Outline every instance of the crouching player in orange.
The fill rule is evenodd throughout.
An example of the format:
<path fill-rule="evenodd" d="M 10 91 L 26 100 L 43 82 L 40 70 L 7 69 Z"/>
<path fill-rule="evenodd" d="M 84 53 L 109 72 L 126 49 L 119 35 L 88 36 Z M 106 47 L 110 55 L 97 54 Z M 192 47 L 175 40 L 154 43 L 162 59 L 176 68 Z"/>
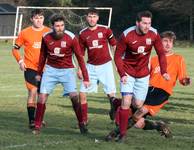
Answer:
<path fill-rule="evenodd" d="M 146 119 L 145 118 L 146 115 L 155 116 L 160 110 L 164 105 L 168 103 L 168 100 L 173 91 L 173 87 L 175 86 L 177 80 L 184 86 L 190 85 L 190 79 L 187 75 L 186 71 L 186 67 L 184 59 L 181 55 L 175 54 L 173 51 L 173 45 L 176 38 L 176 35 L 171 31 L 166 31 L 161 34 L 162 42 L 167 60 L 167 72 L 170 76 L 170 80 L 168 81 L 166 80 L 161 76 L 158 58 L 157 56 L 151 58 L 150 85 L 144 105 L 132 115 L 131 113 L 128 124 L 128 129 L 132 127 L 141 128 L 145 130 L 154 130 L 154 129 L 158 131 L 167 138 L 172 137 L 172 134 L 169 128 L 164 122 L 160 121 L 150 121 Z M 119 136 L 120 132 L 118 127 L 117 127 L 107 135 L 106 138 L 107 141 L 117 140 L 118 135 Z M 116 115 L 115 121 L 117 126 L 119 123 L 119 115 Z M 120 108 L 117 109 L 117 114 L 119 114 Z"/>
<path fill-rule="evenodd" d="M 16 40 L 14 47 L 12 51 L 13 55 L 18 63 L 21 71 L 24 71 L 24 77 L 26 82 L 26 86 L 28 90 L 27 107 L 28 116 L 29 120 L 29 128 L 34 128 L 34 115 L 36 107 L 37 89 L 39 83 L 35 80 L 35 76 L 37 75 L 38 64 L 39 60 L 40 51 L 42 36 L 51 29 L 43 25 L 44 19 L 44 17 L 43 10 L 39 9 L 36 9 L 31 12 L 31 17 L 30 19 L 33 25 L 22 30 L 19 34 L 17 39 Z M 22 58 L 22 57 L 19 50 L 23 45 L 24 47 L 24 58 Z"/>

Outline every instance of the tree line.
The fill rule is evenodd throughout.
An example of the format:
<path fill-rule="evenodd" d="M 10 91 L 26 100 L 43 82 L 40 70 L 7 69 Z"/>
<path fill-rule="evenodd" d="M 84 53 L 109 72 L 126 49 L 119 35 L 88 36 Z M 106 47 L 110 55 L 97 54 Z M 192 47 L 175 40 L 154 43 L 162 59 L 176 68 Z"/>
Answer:
<path fill-rule="evenodd" d="M 171 30 L 176 33 L 179 40 L 188 40 L 193 42 L 194 35 L 194 22 L 193 24 L 194 18 L 194 4 L 193 0 L 136 0 L 40 0 L 14 0 L 20 5 L 43 6 L 78 6 L 87 7 L 85 6 L 112 7 L 113 9 L 111 27 L 117 36 L 125 29 L 135 24 L 135 20 L 137 12 L 144 10 L 150 10 L 153 14 L 153 21 L 152 26 L 158 29 L 159 33 L 165 30 Z M 103 19 L 103 16 L 100 17 Z"/>

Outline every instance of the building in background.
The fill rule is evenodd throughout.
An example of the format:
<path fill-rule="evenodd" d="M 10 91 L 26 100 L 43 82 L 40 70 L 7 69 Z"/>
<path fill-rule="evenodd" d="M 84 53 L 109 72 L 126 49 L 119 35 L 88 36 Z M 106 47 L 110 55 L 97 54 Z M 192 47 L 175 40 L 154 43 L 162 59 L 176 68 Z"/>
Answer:
<path fill-rule="evenodd" d="M 0 36 L 1 38 L 4 37 L 8 36 L 7 37 L 15 35 L 14 34 L 15 19 L 16 15 L 16 7 L 13 5 L 6 3 L 2 3 L 1 1 L 0 6 L 0 21 L 1 19 L 0 24 Z"/>

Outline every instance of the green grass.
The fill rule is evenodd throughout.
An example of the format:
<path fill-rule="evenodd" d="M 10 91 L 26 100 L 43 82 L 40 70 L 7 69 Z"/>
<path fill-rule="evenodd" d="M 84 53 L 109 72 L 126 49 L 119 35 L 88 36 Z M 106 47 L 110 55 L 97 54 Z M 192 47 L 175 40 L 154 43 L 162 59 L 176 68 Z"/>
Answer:
<path fill-rule="evenodd" d="M 0 121 L 0 149 L 5 150 L 32 150 L 36 149 L 41 150 L 41 149 L 54 150 L 68 149 L 73 150 L 83 150 L 87 149 L 96 150 L 98 149 L 111 150 L 121 149 L 126 150 L 148 150 L 152 149 L 157 150 L 183 150 L 181 149 L 190 150 L 194 149 L 194 101 L 194 86 L 187 87 L 183 87 L 177 84 L 177 85 L 174 91 L 174 95 L 170 98 L 170 104 L 166 105 L 165 109 L 161 110 L 157 117 L 152 118 L 156 120 L 163 120 L 169 123 L 170 126 L 174 135 L 174 139 L 164 139 L 156 131 L 145 131 L 132 128 L 129 132 L 128 130 L 128 137 L 127 142 L 123 144 L 107 142 L 103 141 L 105 136 L 114 126 L 110 121 L 108 115 L 108 111 L 109 105 L 107 100 L 101 89 L 99 94 L 91 94 L 88 96 L 89 108 L 89 119 L 90 117 L 89 127 L 90 133 L 84 136 L 79 133 L 79 129 L 77 127 L 77 123 L 69 99 L 61 97 L 62 92 L 62 88 L 58 86 L 48 100 L 45 119 L 48 123 L 48 127 L 43 129 L 40 135 L 36 136 L 32 135 L 30 130 L 28 128 L 28 122 L 26 110 L 26 101 L 27 93 L 23 77 L 23 73 L 19 70 L 18 66 L 11 54 L 11 44 L 7 43 L 0 43 Z M 188 72 L 192 79 L 194 78 L 193 65 L 194 67 L 194 48 L 176 48 L 176 51 L 184 56 L 187 64 Z M 94 142 L 96 138 L 99 142 Z M 118 82 L 118 75 L 117 77 L 117 84 Z"/>

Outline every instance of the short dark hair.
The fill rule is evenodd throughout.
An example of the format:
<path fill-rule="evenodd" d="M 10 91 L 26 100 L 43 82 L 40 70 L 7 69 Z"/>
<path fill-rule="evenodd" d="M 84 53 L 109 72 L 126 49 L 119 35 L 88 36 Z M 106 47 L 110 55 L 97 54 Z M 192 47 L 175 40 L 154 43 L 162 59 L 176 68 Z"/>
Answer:
<path fill-rule="evenodd" d="M 172 31 L 165 31 L 161 33 L 161 38 L 167 38 L 171 39 L 176 40 L 176 36 L 174 32 Z"/>
<path fill-rule="evenodd" d="M 136 21 L 140 22 L 142 19 L 142 17 L 147 17 L 152 19 L 152 13 L 149 11 L 140 11 L 142 12 L 138 12 L 136 17 Z"/>
<path fill-rule="evenodd" d="M 35 9 L 31 11 L 31 18 L 32 18 L 37 15 L 42 16 L 44 16 L 44 11 L 41 9 Z"/>
<path fill-rule="evenodd" d="M 99 11 L 94 7 L 90 7 L 89 9 L 88 7 L 87 14 L 87 15 L 90 14 L 95 14 L 99 15 Z"/>
<path fill-rule="evenodd" d="M 51 19 L 51 23 L 53 26 L 55 22 L 62 21 L 65 23 L 65 17 L 64 16 L 59 14 L 56 14 L 52 16 Z"/>

